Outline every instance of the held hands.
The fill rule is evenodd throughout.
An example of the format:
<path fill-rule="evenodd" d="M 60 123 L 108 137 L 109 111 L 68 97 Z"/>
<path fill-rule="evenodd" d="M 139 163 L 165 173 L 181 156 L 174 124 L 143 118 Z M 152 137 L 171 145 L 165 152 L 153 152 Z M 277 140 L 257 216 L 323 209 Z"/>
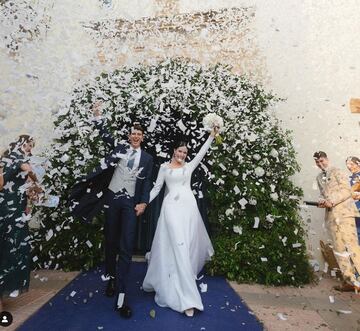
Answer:
<path fill-rule="evenodd" d="M 139 216 L 143 214 L 147 205 L 146 203 L 140 203 L 136 205 L 134 209 L 135 209 L 136 216 Z"/>
<path fill-rule="evenodd" d="M 102 101 L 98 101 L 100 100 L 97 101 L 93 104 L 91 109 L 93 113 L 94 116 L 97 117 L 101 116 L 101 112 L 100 110 L 102 103 Z"/>

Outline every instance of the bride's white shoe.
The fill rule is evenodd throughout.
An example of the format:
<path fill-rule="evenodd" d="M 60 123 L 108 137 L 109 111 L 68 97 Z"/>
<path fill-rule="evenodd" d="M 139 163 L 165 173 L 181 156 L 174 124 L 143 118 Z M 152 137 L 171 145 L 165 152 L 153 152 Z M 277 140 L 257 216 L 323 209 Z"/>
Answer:
<path fill-rule="evenodd" d="M 191 309 L 188 309 L 184 311 L 185 315 L 189 317 L 193 317 L 194 313 L 194 309 L 193 308 L 189 308 Z"/>

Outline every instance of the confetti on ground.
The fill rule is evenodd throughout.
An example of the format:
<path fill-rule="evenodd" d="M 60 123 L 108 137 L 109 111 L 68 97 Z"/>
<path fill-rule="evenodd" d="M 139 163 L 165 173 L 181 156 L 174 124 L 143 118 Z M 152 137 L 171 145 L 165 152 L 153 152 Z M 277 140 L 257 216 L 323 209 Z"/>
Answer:
<path fill-rule="evenodd" d="M 337 310 L 338 313 L 345 314 L 350 314 L 353 312 L 349 310 Z"/>
<path fill-rule="evenodd" d="M 152 309 L 149 314 L 152 318 L 155 318 L 156 314 L 156 311 L 153 309 Z"/>
<path fill-rule="evenodd" d="M 207 291 L 207 287 L 208 289 L 207 284 L 203 283 L 202 282 L 199 286 L 202 293 L 206 293 Z"/>
<path fill-rule="evenodd" d="M 282 313 L 277 313 L 277 316 L 279 320 L 286 321 L 288 318 Z"/>

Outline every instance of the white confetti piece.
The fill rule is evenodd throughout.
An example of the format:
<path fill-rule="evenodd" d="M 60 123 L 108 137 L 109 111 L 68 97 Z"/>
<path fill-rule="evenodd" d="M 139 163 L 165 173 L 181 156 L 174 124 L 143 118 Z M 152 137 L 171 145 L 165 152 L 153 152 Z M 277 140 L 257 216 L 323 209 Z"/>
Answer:
<path fill-rule="evenodd" d="M 245 207 L 248 202 L 245 198 L 240 199 L 238 202 L 241 206 L 241 209 L 245 209 Z"/>
<path fill-rule="evenodd" d="M 89 248 L 93 247 L 92 243 L 88 240 L 87 239 L 86 243 Z"/>
<path fill-rule="evenodd" d="M 101 159 L 100 161 L 100 165 L 101 169 L 105 170 L 106 169 L 108 168 L 107 164 L 106 164 L 104 159 Z"/>
<path fill-rule="evenodd" d="M 117 307 L 120 308 L 123 306 L 125 295 L 124 293 L 119 293 L 117 303 Z"/>
<path fill-rule="evenodd" d="M 275 192 L 273 193 L 271 193 L 270 196 L 273 201 L 278 201 L 279 197 L 277 193 Z"/>
<path fill-rule="evenodd" d="M 302 244 L 300 243 L 296 243 L 292 244 L 293 249 L 294 248 L 298 248 L 302 246 Z"/>
<path fill-rule="evenodd" d="M 237 187 L 239 186 L 235 186 L 234 189 L 235 194 L 239 194 L 241 192 L 239 188 Z"/>
<path fill-rule="evenodd" d="M 237 226 L 233 226 L 233 231 L 236 233 L 240 234 L 241 236 L 242 232 L 242 228 L 243 227 L 239 226 L 235 225 Z"/>
<path fill-rule="evenodd" d="M 64 163 L 68 161 L 70 158 L 67 154 L 64 154 L 60 159 L 60 161 Z"/>
<path fill-rule="evenodd" d="M 277 316 L 279 320 L 286 321 L 288 318 L 282 313 L 277 313 Z"/>
<path fill-rule="evenodd" d="M 99 193 L 95 195 L 99 198 L 103 195 L 103 192 L 99 192 Z"/>
<path fill-rule="evenodd" d="M 335 296 L 330 295 L 329 298 L 330 303 L 334 303 L 335 302 L 334 297 Z"/>
<path fill-rule="evenodd" d="M 350 314 L 353 312 L 349 310 L 337 310 L 338 313 L 346 314 Z"/>
<path fill-rule="evenodd" d="M 187 128 L 186 127 L 182 121 L 183 120 L 180 120 L 176 123 L 178 127 L 179 127 L 182 132 L 185 132 Z"/>
<path fill-rule="evenodd" d="M 52 229 L 48 229 L 50 230 L 47 232 L 45 237 L 46 241 L 48 241 L 53 237 L 53 233 L 54 234 Z"/>
<path fill-rule="evenodd" d="M 343 252 L 340 252 L 334 251 L 334 255 L 340 256 L 341 257 L 347 258 L 352 254 L 349 252 L 345 252 L 347 251 Z"/>
<path fill-rule="evenodd" d="M 77 292 L 76 291 L 72 291 L 70 294 L 71 297 L 74 297 L 75 296 Z"/>
<path fill-rule="evenodd" d="M 242 242 L 240 241 L 239 241 L 235 243 L 234 248 L 236 250 L 238 245 Z"/>
<path fill-rule="evenodd" d="M 282 274 L 281 270 L 281 266 L 277 266 L 277 272 L 280 274 Z"/>
<path fill-rule="evenodd" d="M 153 132 L 155 130 L 157 122 L 158 116 L 155 118 L 151 119 L 151 121 L 149 127 L 147 129 L 148 132 Z"/>
<path fill-rule="evenodd" d="M 10 297 L 15 298 L 19 296 L 19 290 L 15 290 L 9 294 Z"/>
<path fill-rule="evenodd" d="M 36 262 L 38 259 L 37 255 L 36 257 L 35 255 L 32 260 L 34 261 L 32 262 Z"/>
<path fill-rule="evenodd" d="M 206 293 L 207 292 L 207 288 L 208 288 L 207 284 L 203 283 L 200 283 L 199 285 L 201 293 Z"/>
<path fill-rule="evenodd" d="M 110 280 L 110 276 L 108 276 L 102 275 L 101 277 L 102 281 L 106 281 Z"/>
<path fill-rule="evenodd" d="M 224 171 L 226 170 L 226 167 L 221 163 L 219 163 L 219 167 Z"/>
<path fill-rule="evenodd" d="M 255 167 L 255 174 L 257 177 L 261 177 L 265 174 L 265 170 L 261 167 L 257 167 L 256 169 Z"/>
<path fill-rule="evenodd" d="M 157 155 L 160 157 L 165 158 L 169 155 L 167 153 L 160 151 L 162 152 L 158 152 Z"/>
<path fill-rule="evenodd" d="M 259 217 L 255 217 L 254 219 L 254 223 L 253 228 L 258 228 L 259 227 L 259 223 L 260 221 Z"/>
<path fill-rule="evenodd" d="M 267 262 L 269 260 L 265 257 L 261 257 L 261 261 L 263 262 Z"/>

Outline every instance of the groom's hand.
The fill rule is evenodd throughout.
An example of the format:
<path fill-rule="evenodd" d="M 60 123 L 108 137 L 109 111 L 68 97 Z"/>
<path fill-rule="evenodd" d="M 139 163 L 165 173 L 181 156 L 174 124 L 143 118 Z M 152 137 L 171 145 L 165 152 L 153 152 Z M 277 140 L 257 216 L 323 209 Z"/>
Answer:
<path fill-rule="evenodd" d="M 136 205 L 134 209 L 135 209 L 136 215 L 137 216 L 139 216 L 143 214 L 147 205 L 146 203 L 140 203 Z"/>

